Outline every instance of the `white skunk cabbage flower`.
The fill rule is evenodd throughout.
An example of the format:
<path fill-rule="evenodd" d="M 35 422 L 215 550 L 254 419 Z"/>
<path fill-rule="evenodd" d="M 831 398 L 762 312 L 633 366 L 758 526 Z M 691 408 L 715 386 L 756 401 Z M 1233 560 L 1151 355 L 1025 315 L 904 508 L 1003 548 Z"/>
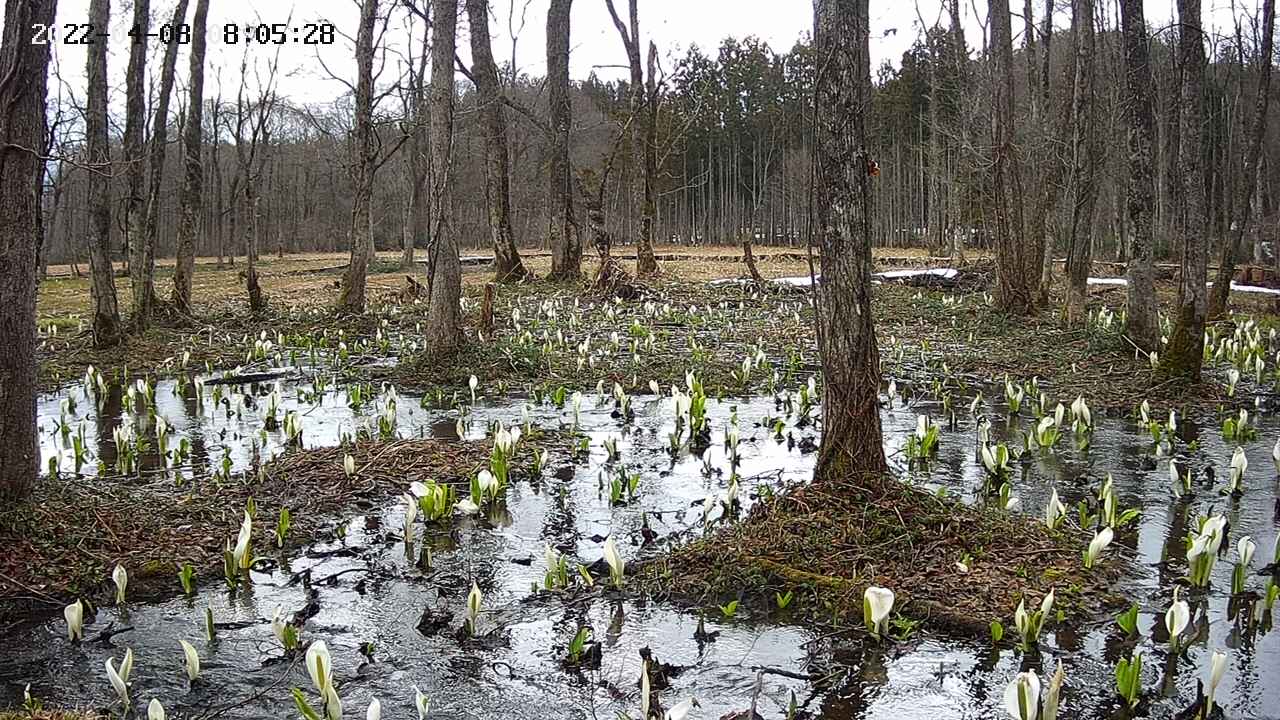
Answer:
<path fill-rule="evenodd" d="M 78 598 L 76 601 L 64 608 L 64 615 L 67 625 L 67 632 L 69 641 L 74 642 L 83 638 L 84 606 Z"/>
<path fill-rule="evenodd" d="M 323 696 L 324 698 L 325 712 L 327 720 L 342 720 L 342 703 L 334 685 L 330 684 L 325 689 Z"/>
<path fill-rule="evenodd" d="M 132 665 L 132 656 L 131 649 L 126 651 L 125 659 L 123 660 L 119 671 L 114 667 L 114 658 L 108 658 L 105 662 L 105 669 L 108 680 L 119 698 L 127 708 L 130 704 L 128 685 L 128 678 Z"/>
<path fill-rule="evenodd" d="M 1232 454 L 1229 485 L 1229 489 L 1233 492 L 1240 490 L 1242 478 L 1248 467 L 1248 460 L 1242 447 L 1238 446 Z"/>
<path fill-rule="evenodd" d="M 478 379 L 475 375 L 471 375 L 468 381 L 472 401 L 473 405 L 476 401 L 476 393 L 479 383 Z"/>
<path fill-rule="evenodd" d="M 481 610 L 483 596 L 476 583 L 473 580 L 473 585 L 468 595 L 466 602 L 468 621 L 472 635 L 476 635 L 477 622 L 478 616 Z"/>
<path fill-rule="evenodd" d="M 1105 527 L 1101 531 L 1097 532 L 1087 548 L 1085 555 L 1084 562 L 1085 568 L 1092 568 L 1097 559 L 1112 541 L 1114 536 L 1114 532 L 1111 527 Z"/>
<path fill-rule="evenodd" d="M 454 508 L 462 515 L 473 515 L 479 512 L 479 507 L 472 501 L 468 498 L 464 498 L 457 501 Z"/>
<path fill-rule="evenodd" d="M 1278 473 L 1280 473 L 1280 438 L 1278 438 L 1272 449 L 1272 455 L 1273 463 Z"/>
<path fill-rule="evenodd" d="M 477 482 L 480 488 L 482 496 L 496 496 L 499 489 L 499 484 L 497 479 L 488 469 L 482 469 L 477 475 Z"/>
<path fill-rule="evenodd" d="M 237 568 L 246 569 L 252 565 L 253 560 L 250 545 L 253 527 L 252 518 L 247 509 L 244 514 L 233 553 L 233 557 Z"/>
<path fill-rule="evenodd" d="M 1059 659 L 1054 673 L 1050 680 L 1048 688 L 1046 691 L 1041 720 L 1057 720 L 1059 697 L 1062 685 L 1065 678 L 1065 672 L 1061 659 Z"/>
<path fill-rule="evenodd" d="M 166 713 L 163 706 L 158 699 L 153 698 L 148 705 L 147 716 L 148 720 L 166 720 Z"/>
<path fill-rule="evenodd" d="M 1214 698 L 1227 666 L 1227 655 L 1220 651 L 1214 651 L 1210 659 L 1209 676 L 1205 691 L 1206 697 L 1206 706 L 1207 712 L 1211 713 L 1214 705 Z"/>
<path fill-rule="evenodd" d="M 1256 551 L 1256 543 L 1248 536 L 1243 536 L 1238 540 L 1236 548 L 1239 561 L 1241 566 L 1248 568 Z"/>
<path fill-rule="evenodd" d="M 678 703 L 669 709 L 664 715 L 664 720 L 685 720 L 694 707 L 699 706 L 694 696 Z"/>
<path fill-rule="evenodd" d="M 117 588 L 116 595 L 116 603 L 122 606 L 125 602 L 126 594 L 126 590 L 128 582 L 128 573 L 121 564 L 117 564 L 112 574 L 112 579 Z"/>
<path fill-rule="evenodd" d="M 426 720 L 429 707 L 429 699 L 420 689 L 415 683 L 413 687 L 415 695 L 415 705 L 418 715 L 418 720 Z"/>
<path fill-rule="evenodd" d="M 380 702 L 377 698 L 373 698 L 368 707 L 366 714 L 366 720 L 381 720 L 382 716 L 381 706 Z"/>
<path fill-rule="evenodd" d="M 307 669 L 314 686 L 319 693 L 323 695 L 332 682 L 332 663 L 330 654 L 325 642 L 321 640 L 310 644 L 305 654 L 305 661 Z"/>
<path fill-rule="evenodd" d="M 1071 408 L 1073 419 L 1081 424 L 1085 427 L 1092 428 L 1092 422 L 1091 411 L 1081 394 L 1072 403 Z"/>
<path fill-rule="evenodd" d="M 1040 680 L 1033 669 L 1018 674 L 1010 684 L 1006 687 L 1003 698 L 1005 711 L 1015 720 L 1037 720 L 1039 713 Z"/>
<path fill-rule="evenodd" d="M 413 526 L 419 510 L 419 506 L 416 498 L 409 494 L 406 494 L 402 496 L 406 503 L 406 508 L 403 525 L 404 536 L 407 542 L 412 542 L 413 538 Z"/>
<path fill-rule="evenodd" d="M 349 453 L 344 455 L 343 465 L 346 476 L 351 477 L 355 475 L 356 471 L 356 463 L 354 457 Z"/>
<path fill-rule="evenodd" d="M 1044 518 L 1046 526 L 1050 529 L 1055 529 L 1065 516 L 1066 512 L 1065 506 L 1060 500 L 1055 487 L 1052 492 L 1045 510 L 1045 514 Z"/>
<path fill-rule="evenodd" d="M 283 645 L 285 641 L 285 629 L 287 624 L 283 616 L 283 606 L 279 604 L 274 608 L 271 624 L 273 633 L 277 640 Z"/>
<path fill-rule="evenodd" d="M 611 534 L 605 541 L 603 551 L 604 558 L 609 567 L 611 578 L 616 588 L 622 588 L 625 568 L 625 563 L 618 551 L 614 538 Z"/>
<path fill-rule="evenodd" d="M 893 607 L 895 597 L 892 590 L 876 586 L 869 586 L 864 592 L 864 621 L 868 629 L 874 636 L 881 637 L 887 629 L 888 619 Z"/>
<path fill-rule="evenodd" d="M 189 642 L 184 639 L 180 639 L 179 642 L 183 650 L 185 670 L 189 680 L 193 682 L 199 678 L 201 672 L 199 655 L 196 650 Z"/>
<path fill-rule="evenodd" d="M 1164 618 L 1165 625 L 1170 637 L 1170 643 L 1176 645 L 1179 638 L 1190 622 L 1190 610 L 1187 602 L 1178 598 L 1179 588 L 1175 586 L 1173 603 L 1165 613 Z"/>

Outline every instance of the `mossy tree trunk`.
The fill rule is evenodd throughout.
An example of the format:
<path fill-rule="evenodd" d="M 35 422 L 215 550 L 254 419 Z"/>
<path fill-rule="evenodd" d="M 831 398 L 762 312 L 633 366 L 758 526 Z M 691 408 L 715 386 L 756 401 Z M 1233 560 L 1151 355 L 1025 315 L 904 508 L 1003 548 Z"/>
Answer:
<path fill-rule="evenodd" d="M 1181 284 L 1174 328 L 1159 365 L 1161 375 L 1198 381 L 1202 367 L 1207 298 L 1207 227 L 1204 149 L 1203 137 L 1205 56 L 1200 0 L 1178 0 L 1179 31 L 1178 50 L 1182 71 L 1180 92 L 1179 167 L 1182 220 L 1178 227 L 1182 247 Z"/>
<path fill-rule="evenodd" d="M 1147 31 L 1142 0 L 1122 0 L 1121 7 L 1123 40 L 1126 72 L 1125 79 L 1124 111 L 1128 127 L 1128 165 L 1126 207 L 1130 235 L 1129 248 L 1126 325 L 1126 334 L 1137 347 L 1146 352 L 1157 349 L 1159 341 L 1158 313 L 1153 272 L 1155 192 L 1152 158 L 1155 130 L 1151 91 L 1152 83 Z"/>
<path fill-rule="evenodd" d="M 56 0 L 8 0 L 0 52 L 0 64 L 8 80 L 0 89 L 0 104 L 7 110 L 0 118 L 0 308 L 0 345 L 5 349 L 0 355 L 0 508 L 25 498 L 39 472 L 39 447 L 36 408 L 37 382 L 36 283 L 37 199 L 33 186 L 41 160 L 29 149 L 45 147 L 47 76 L 51 45 L 31 43 L 30 30 L 34 24 L 53 25 Z"/>
<path fill-rule="evenodd" d="M 824 59 L 816 84 L 814 203 L 822 272 L 821 282 L 815 290 L 818 303 L 818 341 L 823 370 L 823 432 L 816 473 L 820 477 L 836 478 L 852 473 L 880 473 L 886 469 L 878 402 L 880 378 L 879 357 L 871 310 L 871 223 L 873 210 L 865 112 L 870 105 L 869 0 L 814 0 L 816 56 Z"/>

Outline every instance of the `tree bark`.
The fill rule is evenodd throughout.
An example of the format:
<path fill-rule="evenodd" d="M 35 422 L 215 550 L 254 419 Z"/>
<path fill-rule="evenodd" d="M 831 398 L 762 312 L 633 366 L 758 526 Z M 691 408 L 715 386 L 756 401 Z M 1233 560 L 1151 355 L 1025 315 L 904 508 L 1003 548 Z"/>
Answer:
<path fill-rule="evenodd" d="M 549 186 L 550 240 L 552 267 L 549 279 L 557 281 L 576 280 L 581 278 L 582 244 L 581 233 L 575 217 L 572 174 L 569 150 L 570 132 L 572 124 L 569 73 L 570 31 L 570 13 L 573 0 L 551 0 L 547 17 L 546 48 L 550 130 L 548 181 Z"/>
<path fill-rule="evenodd" d="M 1152 82 L 1147 33 L 1142 0 L 1122 0 L 1121 5 L 1125 66 L 1124 112 L 1128 127 L 1128 168 L 1126 192 L 1126 208 L 1130 237 L 1129 248 L 1126 325 L 1126 334 L 1137 347 L 1146 352 L 1158 349 L 1159 341 L 1158 313 L 1153 274 L 1155 190 L 1152 157 L 1155 125 L 1151 92 Z"/>
<path fill-rule="evenodd" d="M 351 172 L 354 191 L 349 235 L 351 251 L 349 267 L 343 277 L 338 304 L 338 311 L 356 313 L 364 312 L 366 304 L 367 272 L 373 249 L 371 207 L 376 155 L 373 127 L 373 82 L 374 36 L 379 0 L 361 0 L 361 13 L 356 42 L 357 79 L 355 92 L 354 129 L 352 142 Z"/>
<path fill-rule="evenodd" d="M 489 226 L 495 257 L 496 281 L 501 282 L 519 282 L 531 276 L 522 263 L 515 241 L 511 221 L 510 198 L 510 173 L 506 123 L 496 67 L 493 58 L 488 23 L 488 0 L 465 0 L 469 20 L 472 57 L 472 74 L 476 87 L 480 126 L 484 136 L 484 184 Z"/>
<path fill-rule="evenodd" d="M 822 58 L 815 93 L 815 185 L 813 190 L 822 272 L 821 281 L 816 289 L 818 304 L 818 337 L 823 369 L 823 433 L 815 476 L 839 479 L 853 473 L 880 473 L 886 470 L 878 402 L 880 378 L 879 359 L 871 309 L 871 223 L 872 219 L 871 160 L 866 147 L 867 134 L 865 112 L 870 105 L 869 12 L 868 0 L 814 0 L 816 57 Z"/>
<path fill-rule="evenodd" d="M 1179 168 L 1182 220 L 1178 229 L 1182 247 L 1182 280 L 1175 325 L 1160 363 L 1161 375 L 1198 381 L 1202 367 L 1206 306 L 1207 255 L 1205 171 L 1203 157 L 1204 82 L 1206 59 L 1202 33 L 1200 0 L 1178 0 L 1179 29 L 1178 50 L 1182 67 L 1182 77 L 1180 89 Z"/>
<path fill-rule="evenodd" d="M 1072 184 L 1074 198 L 1068 242 L 1067 265 L 1068 280 L 1066 310 L 1066 320 L 1069 327 L 1082 323 L 1085 316 L 1088 291 L 1087 282 L 1090 269 L 1094 219 L 1097 194 L 1097 141 L 1095 137 L 1095 41 L 1093 0 L 1073 0 L 1073 23 L 1075 27 L 1075 66 L 1072 101 Z"/>
<path fill-rule="evenodd" d="M 644 71 L 641 58 L 637 0 L 628 0 L 628 21 L 625 25 L 617 12 L 612 0 L 606 0 L 606 4 L 627 53 L 630 72 L 629 99 L 629 115 L 631 146 L 631 169 L 632 206 L 640 216 L 640 228 L 637 240 L 637 275 L 641 277 L 658 273 L 658 268 L 652 245 L 653 219 L 654 209 L 652 199 L 654 178 L 649 172 L 649 167 L 654 164 L 652 152 L 647 143 L 647 127 L 650 123 Z"/>
<path fill-rule="evenodd" d="M 408 150 L 405 161 L 405 169 L 408 176 L 409 186 L 406 201 L 401 266 L 408 271 L 415 264 L 415 253 L 417 242 L 428 233 L 428 205 L 429 191 L 426 186 L 429 166 L 429 127 L 426 109 L 426 69 L 430 51 L 429 30 L 424 28 L 423 40 L 417 65 L 410 67 L 409 112 L 410 116 Z M 428 17 L 423 17 L 424 24 L 428 24 Z"/>
<path fill-rule="evenodd" d="M 1000 310 L 1013 314 L 1028 315 L 1035 313 L 1041 269 L 1040 258 L 1025 240 L 1017 235 L 1023 228 L 1021 203 L 1022 191 L 1019 169 L 1013 151 L 1013 126 L 1015 103 L 1011 19 L 1007 4 L 989 3 L 989 25 L 991 29 L 992 83 L 992 141 L 994 204 L 994 230 L 997 260 L 997 281 L 996 304 Z"/>
<path fill-rule="evenodd" d="M 188 84 L 189 92 L 183 141 L 184 163 L 184 176 L 179 198 L 180 205 L 177 232 L 176 263 L 171 301 L 177 309 L 190 315 L 196 239 L 199 232 L 203 201 L 203 169 L 201 160 L 203 119 L 203 90 L 206 47 L 206 30 L 209 0 L 197 0 L 193 24 Z"/>
<path fill-rule="evenodd" d="M 1261 33 L 1261 47 L 1259 53 L 1258 84 L 1255 99 L 1254 114 L 1250 125 L 1249 136 L 1242 172 L 1236 185 L 1235 217 L 1221 248 L 1217 272 L 1208 301 L 1208 317 L 1215 318 L 1225 313 L 1228 307 L 1231 282 L 1234 276 L 1236 256 L 1239 252 L 1251 221 L 1263 143 L 1266 133 L 1272 60 L 1274 44 L 1275 8 L 1274 0 L 1263 0 L 1263 15 Z"/>
<path fill-rule="evenodd" d="M 0 105 L 7 109 L 0 117 L 0 308 L 0 346 L 5 350 L 0 355 L 0 508 L 26 498 L 39 472 L 40 459 L 36 407 L 38 385 L 36 315 L 36 203 L 40 200 L 31 189 L 40 162 L 36 150 L 45 147 L 47 74 L 51 45 L 30 42 L 33 24 L 53 25 L 56 0 L 7 0 L 0 52 L 0 76 L 7 79 L 0 88 Z"/>
<path fill-rule="evenodd" d="M 158 223 L 161 206 L 161 193 L 168 138 L 169 106 L 174 80 L 179 43 L 172 42 L 166 45 L 163 56 L 159 91 L 149 150 L 149 167 L 148 196 L 146 204 L 142 248 L 140 260 L 141 270 L 137 273 L 145 287 L 143 293 L 146 299 L 145 312 L 134 311 L 134 330 L 140 332 L 146 329 L 154 310 L 156 299 L 154 277 L 155 257 L 158 238 Z M 176 28 L 185 21 L 188 4 L 188 0 L 178 0 L 170 26 Z"/>
<path fill-rule="evenodd" d="M 123 159 L 126 164 L 127 192 L 125 204 L 126 217 L 125 228 L 133 306 L 131 321 L 132 328 L 138 332 L 145 330 L 150 324 L 152 285 L 147 273 L 145 229 L 146 208 L 144 195 L 145 163 L 144 135 L 146 122 L 146 60 L 150 22 L 149 0 L 134 0 L 131 33 L 134 37 L 130 47 L 126 78 L 126 113 L 122 149 Z"/>
<path fill-rule="evenodd" d="M 114 276 L 110 239 L 111 210 L 110 195 L 110 180 L 112 173 L 108 133 L 107 104 L 107 57 L 105 41 L 89 45 L 87 53 L 86 153 L 91 167 L 87 175 L 88 193 L 88 213 L 90 218 L 89 255 L 92 284 L 94 342 L 97 347 L 110 347 L 121 340 L 121 327 Z M 94 27 L 109 27 L 109 0 L 90 0 L 89 19 Z"/>
<path fill-rule="evenodd" d="M 430 299 L 425 335 L 428 351 L 444 356 L 454 351 L 462 342 L 460 301 L 461 297 L 461 270 L 457 235 L 450 229 L 452 211 L 450 190 L 454 104 L 454 62 L 458 0 L 433 0 L 431 99 L 431 152 L 432 202 L 435 212 L 429 261 L 428 284 Z"/>

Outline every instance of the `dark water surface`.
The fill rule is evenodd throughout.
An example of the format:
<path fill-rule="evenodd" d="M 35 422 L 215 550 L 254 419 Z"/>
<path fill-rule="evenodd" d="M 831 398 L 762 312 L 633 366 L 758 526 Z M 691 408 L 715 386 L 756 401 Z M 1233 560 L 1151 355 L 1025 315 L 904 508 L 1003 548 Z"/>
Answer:
<path fill-rule="evenodd" d="M 664 707 L 695 695 L 701 705 L 690 718 L 715 718 L 750 707 L 760 667 L 784 672 L 762 674 L 756 710 L 766 718 L 783 718 L 792 693 L 809 717 L 921 719 L 1003 717 L 1003 688 L 1024 665 L 1046 675 L 1061 658 L 1067 668 L 1063 718 L 1117 717 L 1112 668 L 1127 653 L 1109 620 L 1067 628 L 1050 619 L 1038 657 L 930 635 L 862 652 L 832 642 L 821 630 L 789 622 L 787 616 L 726 618 L 710 607 L 706 628 L 720 633 L 711 643 L 695 639 L 698 615 L 659 603 L 531 591 L 543 579 L 546 542 L 587 566 L 601 558 L 604 537 L 612 533 L 628 561 L 660 553 L 666 544 L 703 532 L 705 498 L 726 496 L 727 472 L 705 476 L 701 459 L 683 452 L 674 460 L 664 451 L 674 424 L 673 401 L 646 393 L 633 396 L 636 419 L 625 428 L 595 393 L 582 401 L 580 428 L 591 438 L 591 458 L 584 464 L 553 456 L 540 481 L 518 480 L 507 490 L 503 509 L 429 531 L 418 521 L 415 546 L 407 549 L 402 534 L 404 502 L 344 520 L 345 538 L 319 543 L 289 561 L 289 568 L 255 573 L 250 587 L 233 593 L 209 577 L 192 597 L 101 611 L 85 635 L 92 638 L 110 622 L 134 628 L 105 643 L 68 644 L 61 618 L 21 627 L 0 638 L 0 704 L 21 702 L 22 687 L 57 705 L 107 707 L 115 699 L 102 664 L 131 646 L 136 657 L 132 686 L 135 708 L 158 696 L 174 717 L 196 717 L 230 704 L 223 718 L 297 718 L 287 688 L 311 688 L 304 668 L 289 668 L 269 623 L 277 604 L 289 615 L 309 602 L 297 574 L 333 579 L 316 585 L 319 612 L 307 622 L 301 640 L 327 642 L 347 717 L 362 717 L 371 697 L 380 698 L 385 718 L 415 718 L 413 684 L 431 697 L 431 718 L 609 718 L 639 711 L 640 648 L 651 647 L 661 661 L 683 667 L 662 696 Z M 1257 440 L 1246 444 L 1250 465 L 1239 500 L 1219 494 L 1234 446 L 1215 429 L 1183 424 L 1179 452 L 1198 439 L 1191 466 L 1213 465 L 1218 485 L 1198 484 L 1195 497 L 1181 502 L 1172 496 L 1165 459 L 1151 469 L 1152 442 L 1131 418 L 1098 418 L 1091 447 L 1079 451 L 1066 436 L 1052 453 L 1035 451 L 1013 490 L 1024 511 L 1038 520 L 1054 486 L 1074 519 L 1074 502 L 1095 492 L 1102 475 L 1111 472 L 1123 506 L 1143 509 L 1135 529 L 1119 532 L 1104 562 L 1132 562 L 1122 589 L 1140 605 L 1147 717 L 1167 718 L 1191 704 L 1213 649 L 1227 651 L 1230 662 L 1217 696 L 1230 718 L 1280 717 L 1280 640 L 1275 632 L 1246 633 L 1226 617 L 1235 542 L 1246 533 L 1257 542 L 1254 570 L 1271 561 L 1276 534 L 1277 479 L 1269 452 L 1280 425 L 1265 417 Z M 262 434 L 262 409 L 273 384 L 222 387 L 228 404 L 213 404 L 208 385 L 201 406 L 166 380 L 156 388 L 157 411 L 192 447 L 191 467 L 175 470 L 199 475 L 228 456 L 235 472 L 249 466 L 254 441 L 266 455 L 283 451 L 280 431 Z M 724 429 L 734 413 L 741 429 L 741 499 L 749 507 L 759 486 L 778 489 L 807 479 L 815 456 L 800 449 L 817 431 L 788 417 L 785 431 L 797 444 L 777 441 L 757 423 L 786 414 L 771 397 L 708 401 L 713 428 L 712 464 L 725 470 Z M 1152 639 L 1185 566 L 1183 540 L 1189 522 L 1212 509 L 1226 514 L 1232 525 L 1207 598 L 1208 635 L 1179 660 L 1168 659 L 1167 644 Z M 899 451 L 921 411 L 942 421 L 940 404 L 884 410 L 886 445 L 905 481 L 982 502 L 982 469 L 974 457 L 975 420 L 966 416 L 942 436 L 939 454 L 927 470 L 907 468 Z M 312 399 L 309 381 L 285 380 L 281 411 L 299 411 L 307 447 L 329 446 L 377 421 L 384 397 L 378 392 L 355 412 L 344 389 L 327 389 Z M 112 433 L 120 421 L 119 393 L 99 413 L 79 385 L 40 400 L 45 460 L 59 454 L 64 473 L 73 465 L 57 431 L 62 400 L 76 400 L 68 424 L 84 423 L 90 475 L 101 458 L 111 483 L 116 456 Z M 396 406 L 398 436 L 456 437 L 457 411 L 423 407 L 418 397 L 401 395 Z M 612 471 L 602 444 L 618 437 L 622 465 L 642 476 L 636 499 L 613 507 L 600 477 Z M 590 625 L 603 650 L 599 671 L 568 671 L 559 664 L 570 637 L 582 625 Z M 519 423 L 527 398 L 482 399 L 472 410 L 467 436 L 481 437 L 489 420 Z M 456 636 L 472 579 L 484 590 L 483 642 L 460 642 Z M 572 410 L 545 404 L 528 408 L 532 424 L 552 428 L 572 423 Z M 178 637 L 195 644 L 204 665 L 203 682 L 188 687 Z M 995 438 L 1012 438 L 1031 423 L 993 414 Z M 453 614 L 440 632 L 423 634 L 416 626 L 428 608 L 434 617 Z M 205 607 L 222 627 L 215 645 L 204 640 Z M 645 517 L 658 540 L 645 548 L 638 545 Z M 158 473 L 165 463 L 154 454 L 140 458 L 145 470 Z M 786 675 L 812 672 L 826 679 L 815 684 Z M 414 562 L 430 545 L 433 568 Z M 363 643 L 374 644 L 373 663 L 359 653 Z M 1266 578 L 1250 576 L 1247 587 L 1259 592 Z M 1155 564 L 1173 558 L 1166 572 Z"/>

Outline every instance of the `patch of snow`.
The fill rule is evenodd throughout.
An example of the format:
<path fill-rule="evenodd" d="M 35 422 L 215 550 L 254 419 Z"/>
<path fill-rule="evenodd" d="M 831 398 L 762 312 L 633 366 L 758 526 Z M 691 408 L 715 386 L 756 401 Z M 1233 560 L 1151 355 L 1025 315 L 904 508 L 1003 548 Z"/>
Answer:
<path fill-rule="evenodd" d="M 1241 284 L 1234 281 L 1231 284 L 1231 291 L 1236 292 L 1263 294 L 1280 296 L 1280 289 L 1270 288 Z M 1112 286 L 1127 286 L 1127 279 L 1123 278 L 1091 278 L 1086 281 L 1089 285 Z"/>
<path fill-rule="evenodd" d="M 959 274 L 959 270 L 952 268 L 940 268 L 936 269 L 914 270 L 899 270 L 887 271 L 873 274 L 873 278 L 893 280 L 926 276 L 934 276 L 949 280 L 956 278 Z"/>

